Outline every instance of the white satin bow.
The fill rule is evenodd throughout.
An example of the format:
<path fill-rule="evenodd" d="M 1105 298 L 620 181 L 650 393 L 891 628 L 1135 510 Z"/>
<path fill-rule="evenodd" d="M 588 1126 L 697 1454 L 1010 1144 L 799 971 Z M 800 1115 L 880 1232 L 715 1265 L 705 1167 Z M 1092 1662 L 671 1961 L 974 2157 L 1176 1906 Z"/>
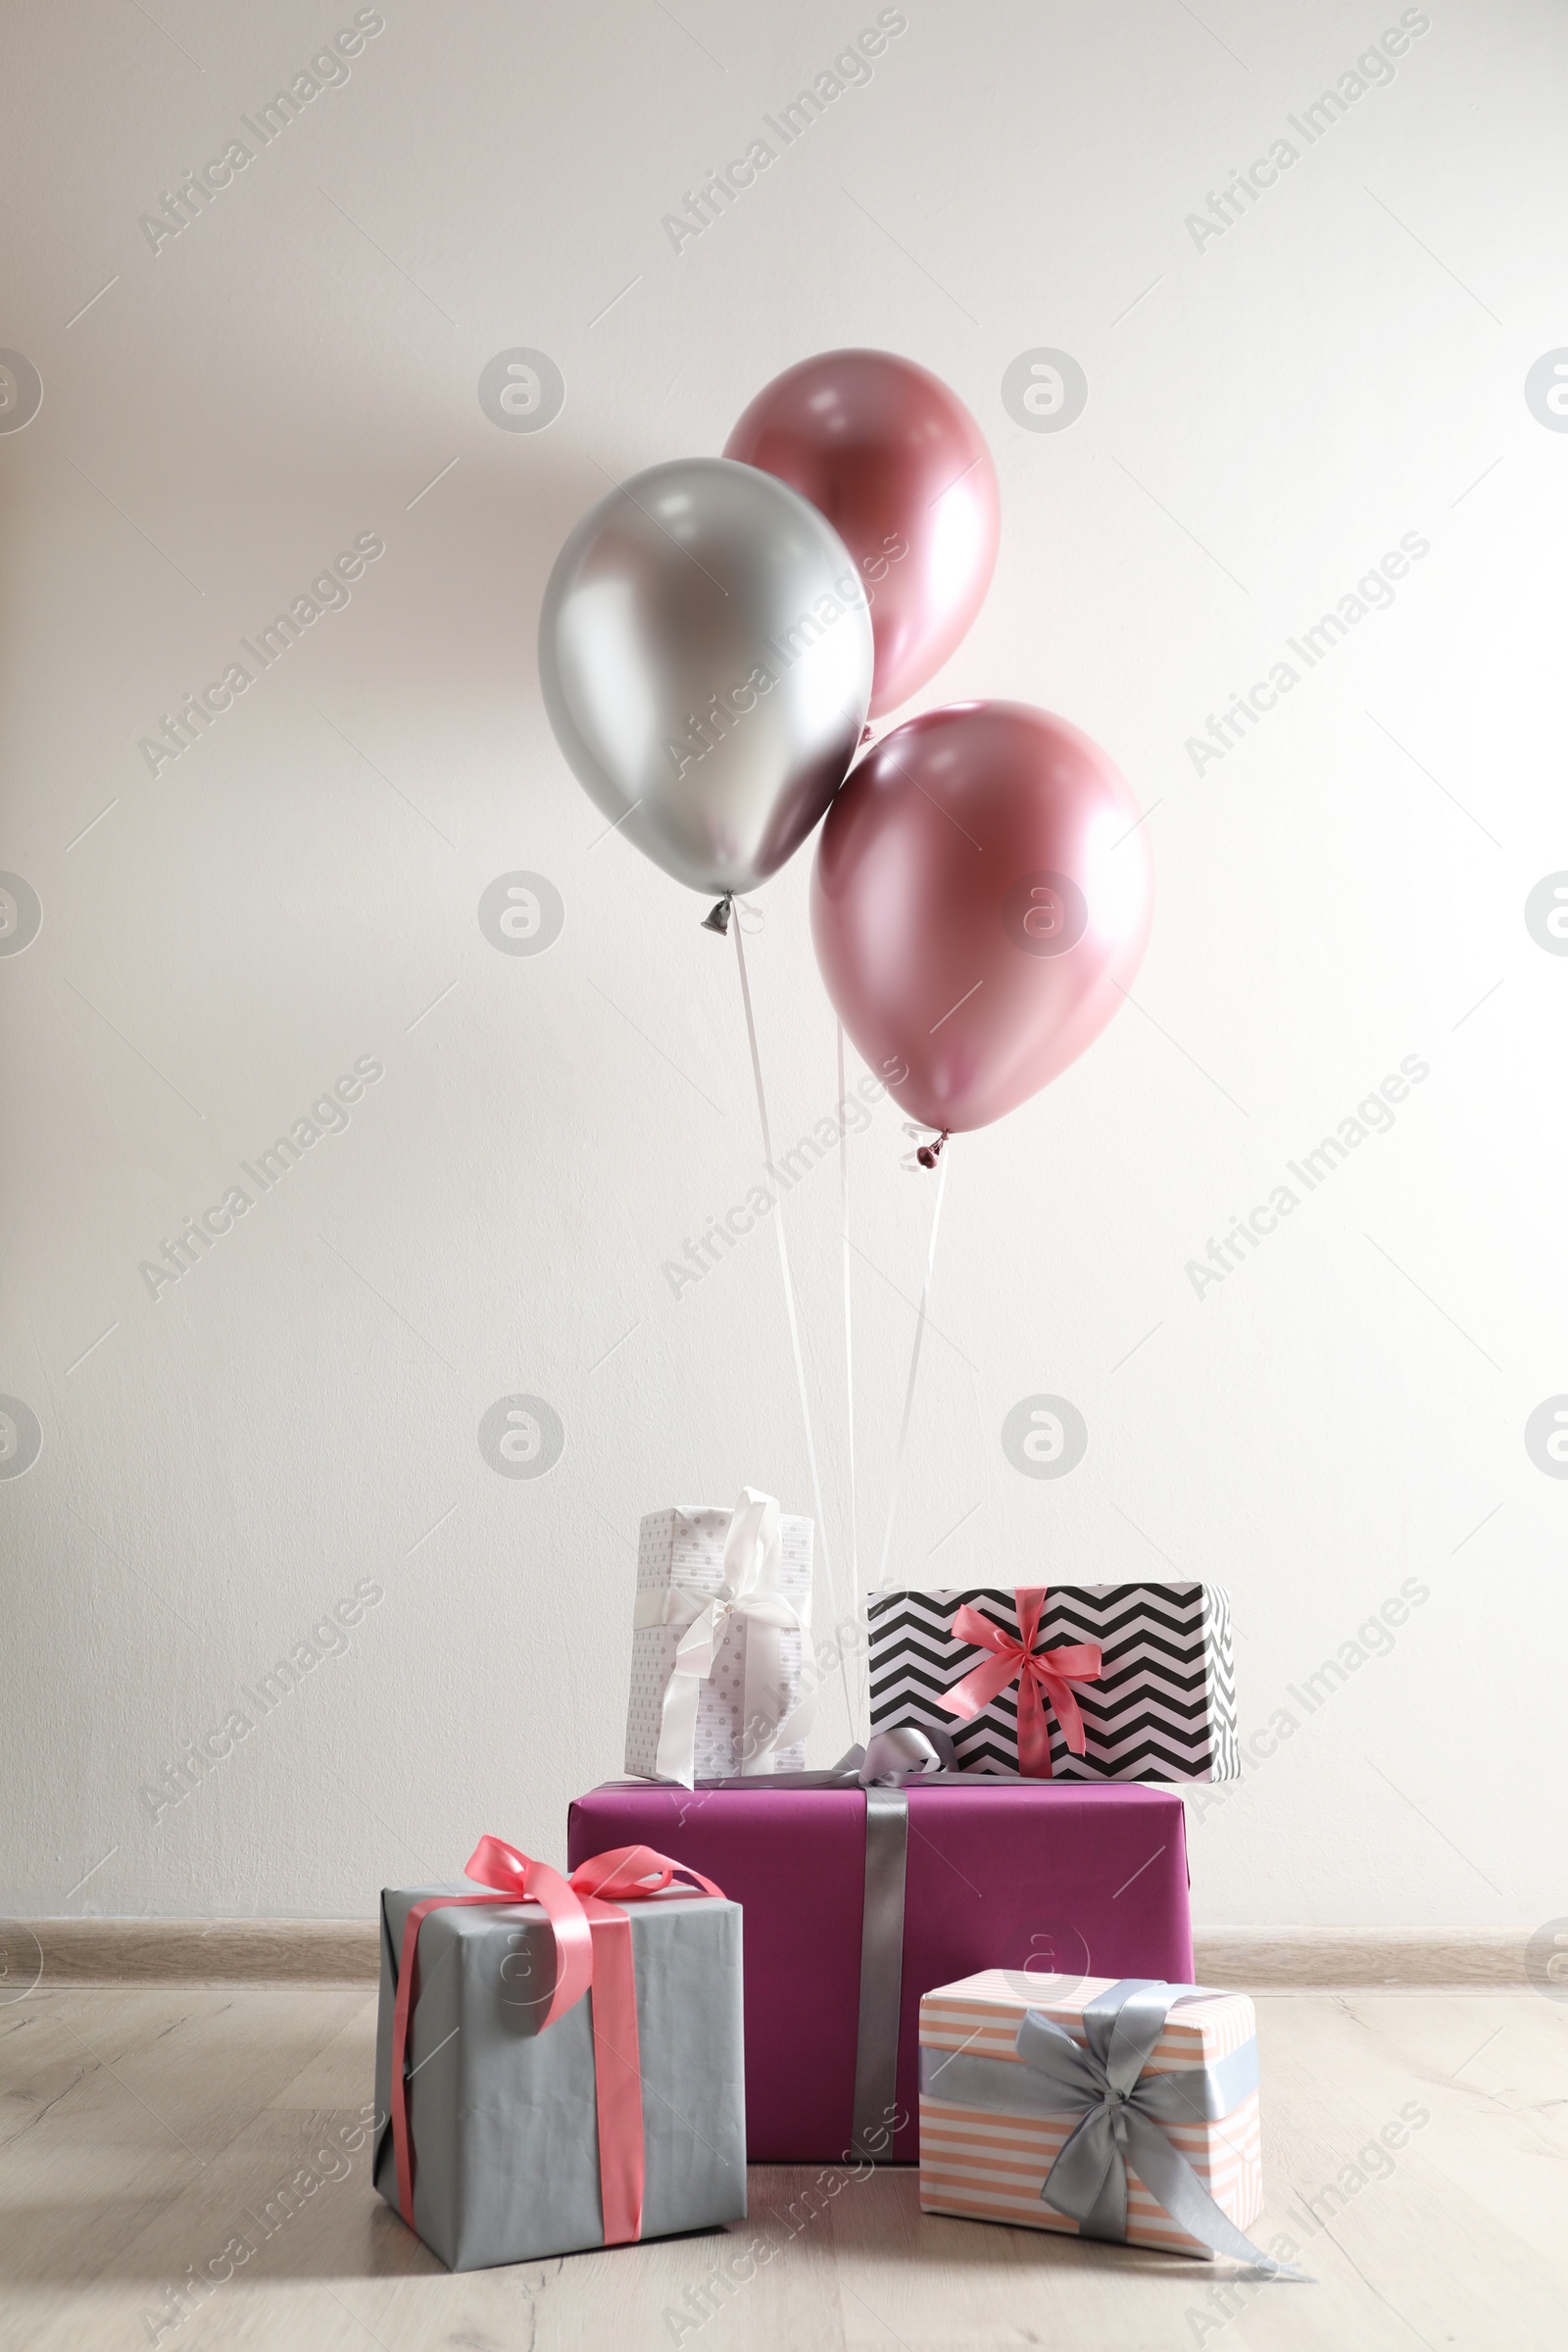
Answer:
<path fill-rule="evenodd" d="M 681 1639 L 663 1695 L 657 1762 L 660 1777 L 693 1785 L 700 1686 L 710 1677 L 733 1618 L 746 1626 L 741 1774 L 766 1774 L 776 1769 L 775 1752 L 804 1739 L 814 1717 L 816 1693 L 810 1689 L 786 1712 L 782 1638 L 788 1632 L 809 1633 L 809 1592 L 793 1601 L 783 1592 L 780 1508 L 777 1499 L 746 1487 L 732 1514 L 722 1560 L 722 1582 L 716 1594 L 677 1585 L 636 1595 L 634 1628 L 679 1628 Z"/>

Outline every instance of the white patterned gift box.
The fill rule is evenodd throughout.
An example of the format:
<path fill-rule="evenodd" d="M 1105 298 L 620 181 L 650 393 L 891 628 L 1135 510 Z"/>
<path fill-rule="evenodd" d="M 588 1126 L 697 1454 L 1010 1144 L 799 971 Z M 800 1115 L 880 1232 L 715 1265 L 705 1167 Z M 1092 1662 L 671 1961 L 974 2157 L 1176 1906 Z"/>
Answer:
<path fill-rule="evenodd" d="M 675 1780 L 725 1779 L 805 1768 L 805 1742 L 816 1700 L 808 1654 L 813 1531 L 811 1520 L 783 1514 L 774 1499 L 746 1488 L 735 1510 L 682 1505 L 644 1516 L 640 1524 L 632 1664 L 624 1767 L 630 1776 Z"/>
<path fill-rule="evenodd" d="M 1214 1781 L 1241 1777 L 1229 1599 L 1223 1588 L 1181 1579 L 1165 1583 L 884 1592 L 867 1596 L 872 1731 L 907 1726 L 953 1736 L 957 1769 L 981 1774 L 1090 1780 Z M 1034 1604 L 1033 1684 L 1020 1718 L 1021 1616 Z M 973 1709 L 943 1705 L 979 1667 L 999 1689 Z M 1032 1721 L 1038 1733 L 1033 1757 L 1027 1736 Z"/>
<path fill-rule="evenodd" d="M 920 2202 L 924 2211 L 1104 2238 L 1207 2258 L 1216 2251 L 1296 2277 L 1278 2257 L 1265 2256 L 1242 2236 L 1262 2204 L 1255 2013 L 1247 1995 L 1146 1981 L 1080 1980 L 995 1969 L 929 1991 L 920 2003 Z"/>

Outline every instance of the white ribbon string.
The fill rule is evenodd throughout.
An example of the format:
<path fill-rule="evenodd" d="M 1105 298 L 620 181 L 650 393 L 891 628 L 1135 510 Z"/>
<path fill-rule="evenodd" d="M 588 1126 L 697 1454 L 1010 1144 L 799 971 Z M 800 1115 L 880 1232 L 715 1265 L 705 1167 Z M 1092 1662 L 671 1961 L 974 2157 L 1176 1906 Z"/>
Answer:
<path fill-rule="evenodd" d="M 877 1585 L 878 1591 L 885 1590 L 902 1474 L 910 1423 L 932 1279 L 949 1158 L 945 1153 L 938 1163 L 938 1182 L 902 1421 L 895 1463 Z"/>
<path fill-rule="evenodd" d="M 793 1602 L 782 1591 L 782 1550 L 778 1500 L 746 1487 L 732 1512 L 716 1593 L 677 1585 L 637 1594 L 633 1628 L 676 1628 L 681 1636 L 663 1694 L 656 1767 L 660 1777 L 693 1785 L 698 1708 L 702 1684 L 710 1679 L 733 1620 L 746 1626 L 740 1768 L 743 1775 L 772 1772 L 775 1750 L 803 1741 L 814 1717 L 816 1693 L 810 1685 L 786 1714 L 782 1636 L 798 1631 L 804 1646 L 810 1634 L 809 1592 Z"/>
<path fill-rule="evenodd" d="M 849 1735 L 855 1737 L 855 1715 L 844 1653 L 843 1618 L 833 1577 L 830 1550 L 784 1226 L 783 1200 L 784 1187 L 774 1167 L 765 1096 L 740 921 L 733 924 L 742 998 L 755 1082 L 765 1165 L 776 1191 L 772 1217 L 776 1238 L 818 1532 L 829 1599 L 835 1620 L 834 1645 L 837 1650 Z"/>
<path fill-rule="evenodd" d="M 861 1622 L 862 1600 L 859 1585 L 855 1430 L 855 1393 L 852 1331 L 852 1283 L 848 1150 L 849 1128 L 845 1112 L 847 1099 L 844 1027 L 841 1021 L 837 1025 L 837 1113 L 840 1124 L 841 1221 L 849 1498 L 850 1580 L 851 1601 L 858 1628 Z"/>

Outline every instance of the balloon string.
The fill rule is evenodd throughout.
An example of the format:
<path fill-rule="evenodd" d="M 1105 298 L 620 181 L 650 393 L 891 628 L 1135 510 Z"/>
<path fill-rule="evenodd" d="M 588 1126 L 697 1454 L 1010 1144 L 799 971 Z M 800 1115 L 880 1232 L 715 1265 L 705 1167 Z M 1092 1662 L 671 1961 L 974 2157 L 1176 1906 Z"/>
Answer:
<path fill-rule="evenodd" d="M 903 1467 L 910 1423 L 933 1271 L 946 1178 L 950 1162 L 945 1156 L 941 1161 L 912 1350 L 878 1578 L 878 1591 L 885 1590 Z"/>
<path fill-rule="evenodd" d="M 862 1605 L 859 1584 L 855 1430 L 855 1396 L 852 1328 L 852 1296 L 850 1184 L 848 1157 L 849 1127 L 845 1112 L 847 1099 L 844 1029 L 841 1020 L 837 1025 L 837 1114 L 840 1122 L 841 1236 L 849 1484 L 849 1523 L 851 1598 L 858 1627 Z"/>
<path fill-rule="evenodd" d="M 814 1505 L 830 1605 L 837 1621 L 833 1642 L 838 1653 L 849 1735 L 855 1739 L 855 1716 L 844 1650 L 842 1614 L 836 1590 L 821 1489 L 784 1226 L 783 1205 L 784 1186 L 774 1167 L 769 1125 L 756 1025 L 746 964 L 741 922 L 736 921 L 733 930 L 766 1169 L 778 1189 L 772 1217 L 777 1240 L 786 1309 L 798 1387 Z"/>

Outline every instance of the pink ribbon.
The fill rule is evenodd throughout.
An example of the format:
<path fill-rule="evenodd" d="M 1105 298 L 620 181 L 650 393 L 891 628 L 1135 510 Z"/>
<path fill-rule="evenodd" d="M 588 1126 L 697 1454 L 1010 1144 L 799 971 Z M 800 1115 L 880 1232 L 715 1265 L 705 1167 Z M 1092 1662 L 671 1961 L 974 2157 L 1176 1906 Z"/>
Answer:
<path fill-rule="evenodd" d="M 539 2029 L 542 2034 L 591 1989 L 601 2194 L 605 2245 L 633 2242 L 641 2238 L 645 2155 L 634 1967 L 629 1917 L 618 1904 L 661 1894 L 680 1879 L 697 1882 L 676 1890 L 721 1896 L 722 1890 L 707 1878 L 642 1844 L 609 1850 L 583 1863 L 568 1879 L 495 1837 L 484 1836 L 464 1874 L 492 1891 L 422 1898 L 411 1908 L 405 1927 L 395 2006 L 391 2076 L 391 2117 L 400 2213 L 413 2226 L 414 2173 L 404 2066 L 413 2008 L 419 1927 L 431 1912 L 446 1907 L 536 1903 L 545 1911 L 556 1945 L 556 1976 L 550 2003 Z"/>
<path fill-rule="evenodd" d="M 1020 1588 L 1015 1591 L 1019 1635 L 1006 1634 L 971 1605 L 960 1606 L 953 1621 L 954 1637 L 993 1652 L 935 1701 L 943 1710 L 970 1722 L 1004 1690 L 1017 1681 L 1017 1740 L 1020 1775 L 1035 1778 L 1052 1778 L 1051 1743 L 1045 1701 L 1054 1705 L 1068 1751 L 1082 1757 L 1087 1744 L 1083 1719 L 1068 1677 L 1085 1684 L 1101 1678 L 1103 1657 L 1100 1644 L 1079 1644 L 1042 1652 L 1035 1649 L 1048 1588 Z"/>

